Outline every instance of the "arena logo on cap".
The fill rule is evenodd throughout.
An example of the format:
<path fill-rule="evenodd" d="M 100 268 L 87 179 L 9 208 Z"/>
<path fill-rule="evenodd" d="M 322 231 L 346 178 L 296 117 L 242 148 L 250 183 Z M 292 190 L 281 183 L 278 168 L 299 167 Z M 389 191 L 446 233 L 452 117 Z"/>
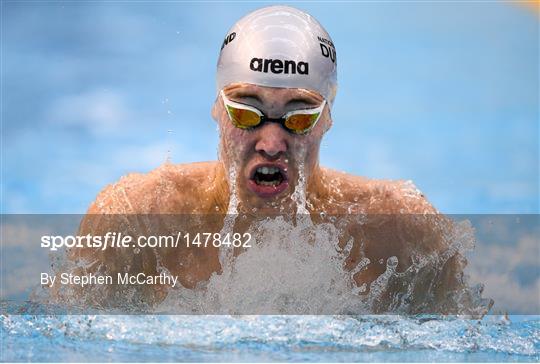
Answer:
<path fill-rule="evenodd" d="M 252 71 L 268 73 L 269 72 L 276 74 L 290 74 L 288 73 L 297 74 L 309 75 L 309 66 L 308 62 L 299 61 L 298 63 L 292 60 L 269 59 L 257 58 L 255 57 L 251 59 L 250 68 Z"/>

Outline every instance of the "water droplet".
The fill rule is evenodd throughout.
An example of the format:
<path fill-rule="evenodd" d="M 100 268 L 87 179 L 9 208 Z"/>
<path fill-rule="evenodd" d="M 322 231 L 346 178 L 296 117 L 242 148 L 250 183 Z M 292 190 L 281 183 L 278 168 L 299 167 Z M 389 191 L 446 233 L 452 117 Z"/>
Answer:
<path fill-rule="evenodd" d="M 395 268 L 398 264 L 398 258 L 396 256 L 392 256 L 387 259 L 387 266 L 390 267 Z"/>
<path fill-rule="evenodd" d="M 362 292 L 366 292 L 367 288 L 367 284 L 365 283 L 363 283 L 359 288 L 359 292 L 364 293 Z"/>

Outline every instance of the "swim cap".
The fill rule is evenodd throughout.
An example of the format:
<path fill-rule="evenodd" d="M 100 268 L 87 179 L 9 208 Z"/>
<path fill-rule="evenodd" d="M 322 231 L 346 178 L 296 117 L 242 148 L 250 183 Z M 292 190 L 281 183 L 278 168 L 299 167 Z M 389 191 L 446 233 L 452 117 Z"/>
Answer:
<path fill-rule="evenodd" d="M 230 83 L 243 82 L 263 86 L 293 88 L 302 88 L 316 91 L 324 97 L 329 103 L 333 102 L 337 89 L 337 68 L 335 47 L 330 37 L 323 27 L 309 14 L 289 6 L 270 6 L 253 11 L 239 20 L 228 32 L 222 45 L 217 67 L 217 92 Z"/>

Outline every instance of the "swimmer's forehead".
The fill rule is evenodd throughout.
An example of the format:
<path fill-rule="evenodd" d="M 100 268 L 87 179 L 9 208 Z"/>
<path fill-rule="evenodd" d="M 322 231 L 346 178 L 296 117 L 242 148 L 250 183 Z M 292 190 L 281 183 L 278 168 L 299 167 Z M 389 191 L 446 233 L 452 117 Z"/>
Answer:
<path fill-rule="evenodd" d="M 293 100 L 306 103 L 307 104 L 318 105 L 325 99 L 318 92 L 302 88 L 284 88 L 263 86 L 245 83 L 235 83 L 225 86 L 223 89 L 224 93 L 229 97 L 238 98 L 252 98 L 262 102 L 273 100 L 289 101 Z"/>

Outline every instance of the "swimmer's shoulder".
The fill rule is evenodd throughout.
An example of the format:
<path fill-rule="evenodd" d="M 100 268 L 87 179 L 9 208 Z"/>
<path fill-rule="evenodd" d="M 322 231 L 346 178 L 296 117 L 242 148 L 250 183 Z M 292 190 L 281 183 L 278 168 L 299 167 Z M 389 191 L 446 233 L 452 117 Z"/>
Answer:
<path fill-rule="evenodd" d="M 88 214 L 154 214 L 196 213 L 207 211 L 212 203 L 212 187 L 215 177 L 218 162 L 196 162 L 198 163 L 180 164 L 166 163 L 147 173 L 131 173 L 122 177 L 116 182 L 105 187 L 98 195 L 96 199 L 89 207 Z"/>
<path fill-rule="evenodd" d="M 394 180 L 372 179 L 330 170 L 326 178 L 331 178 L 333 185 L 339 187 L 340 193 L 336 194 L 341 201 L 339 212 L 348 215 L 355 214 L 368 215 L 371 226 L 375 227 L 373 234 L 393 235 L 397 241 L 404 238 L 408 241 L 414 242 L 414 249 L 419 252 L 427 253 L 444 250 L 448 246 L 448 242 L 440 234 L 441 229 L 449 224 L 446 218 L 432 206 L 423 193 L 409 180 Z M 397 252 L 405 253 L 412 249 L 412 245 L 402 250 L 398 249 Z M 378 237 L 365 244 L 378 244 Z M 428 218 L 418 218 L 424 216 Z M 380 226 L 385 226 L 382 230 Z"/>
<path fill-rule="evenodd" d="M 425 196 L 415 185 L 411 180 L 397 180 L 375 179 L 355 175 L 344 172 L 322 167 L 323 177 L 324 183 L 333 191 L 332 196 L 339 200 L 342 204 L 352 206 L 347 212 L 385 214 L 413 214 L 438 213 Z"/>
<path fill-rule="evenodd" d="M 372 192 L 373 200 L 371 206 L 372 213 L 395 214 L 440 214 L 428 200 L 423 192 L 419 190 L 412 180 L 406 180 L 400 179 L 398 180 L 373 180 L 373 187 Z"/>

